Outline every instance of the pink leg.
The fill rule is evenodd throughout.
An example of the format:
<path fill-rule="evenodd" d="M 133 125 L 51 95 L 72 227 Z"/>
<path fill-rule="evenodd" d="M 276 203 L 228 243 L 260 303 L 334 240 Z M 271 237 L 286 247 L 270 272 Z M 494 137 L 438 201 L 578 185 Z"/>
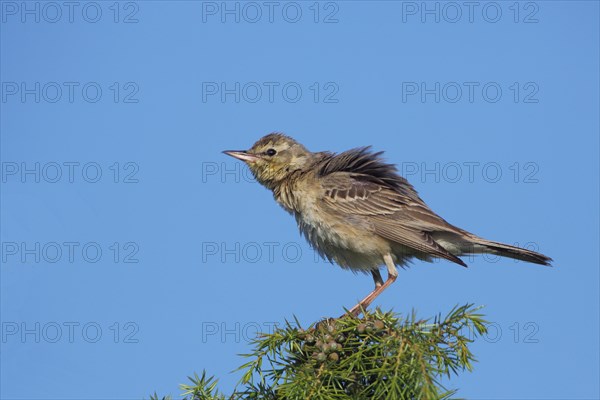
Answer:
<path fill-rule="evenodd" d="M 394 262 L 389 254 L 383 257 L 388 270 L 388 278 L 385 283 L 381 284 L 381 278 L 378 272 L 373 274 L 376 285 L 375 289 L 350 310 L 347 313 L 357 316 L 361 313 L 361 310 L 366 309 L 382 292 L 396 280 L 398 274 Z"/>

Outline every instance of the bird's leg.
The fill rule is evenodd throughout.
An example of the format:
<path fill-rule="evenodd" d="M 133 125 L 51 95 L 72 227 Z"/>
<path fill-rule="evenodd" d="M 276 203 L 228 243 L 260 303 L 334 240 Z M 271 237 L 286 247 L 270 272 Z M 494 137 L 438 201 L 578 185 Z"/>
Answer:
<path fill-rule="evenodd" d="M 375 284 L 375 289 L 376 289 L 384 284 L 382 283 L 384 283 L 380 273 L 379 270 L 376 269 L 371 271 Z"/>
<path fill-rule="evenodd" d="M 396 280 L 398 273 L 395 265 L 390 254 L 385 254 L 384 259 L 388 272 L 388 278 L 385 283 L 381 283 L 382 281 L 381 276 L 378 271 L 373 272 L 373 276 L 376 286 L 374 290 L 350 310 L 348 313 L 357 316 L 360 314 L 362 309 L 366 309 L 384 290 Z"/>

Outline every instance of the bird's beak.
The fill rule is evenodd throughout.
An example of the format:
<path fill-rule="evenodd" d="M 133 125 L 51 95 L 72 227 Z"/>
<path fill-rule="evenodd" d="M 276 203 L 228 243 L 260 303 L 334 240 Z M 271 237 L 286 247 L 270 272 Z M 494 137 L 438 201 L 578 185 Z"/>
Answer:
<path fill-rule="evenodd" d="M 228 155 L 243 161 L 246 162 L 254 162 L 258 160 L 259 158 L 257 155 L 251 154 L 246 151 L 234 151 L 228 150 L 230 151 L 223 151 L 224 154 Z"/>

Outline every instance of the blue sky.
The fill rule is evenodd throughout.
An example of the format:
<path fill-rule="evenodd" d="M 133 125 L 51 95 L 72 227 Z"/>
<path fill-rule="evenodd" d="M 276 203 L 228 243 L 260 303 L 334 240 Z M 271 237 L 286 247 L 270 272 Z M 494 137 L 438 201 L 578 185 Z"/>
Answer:
<path fill-rule="evenodd" d="M 220 153 L 226 149 L 243 149 L 271 130 L 287 132 L 313 150 L 339 151 L 370 144 L 398 166 L 432 208 L 450 222 L 486 238 L 534 248 L 554 258 L 554 269 L 491 257 L 466 258 L 469 270 L 446 262 L 414 263 L 375 303 L 383 308 L 428 317 L 465 303 L 484 305 L 491 332 L 472 346 L 479 361 L 473 371 L 450 381 L 462 397 L 475 399 L 554 398 L 590 399 L 599 397 L 599 116 L 599 3 L 591 1 L 436 3 L 379 1 L 241 3 L 177 1 L 43 3 L 2 1 L 0 5 L 1 157 L 1 307 L 0 396 L 4 399 L 129 399 L 148 397 L 151 392 L 178 395 L 187 375 L 204 369 L 220 378 L 220 388 L 229 393 L 240 375 L 229 373 L 243 362 L 236 354 L 248 352 L 248 340 L 295 315 L 304 324 L 341 313 L 372 289 L 372 280 L 318 260 L 297 231 L 294 220 L 275 204 L 270 193 L 253 181 L 244 166 Z"/>

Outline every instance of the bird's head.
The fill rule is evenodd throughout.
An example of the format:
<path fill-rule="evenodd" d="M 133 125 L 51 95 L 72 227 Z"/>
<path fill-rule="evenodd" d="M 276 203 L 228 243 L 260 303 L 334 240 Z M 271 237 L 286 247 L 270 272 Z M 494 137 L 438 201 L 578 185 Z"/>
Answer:
<path fill-rule="evenodd" d="M 278 185 L 282 181 L 295 171 L 304 169 L 309 166 L 312 160 L 312 153 L 301 144 L 292 138 L 280 133 L 271 133 L 258 140 L 250 149 L 241 151 L 224 151 L 223 153 L 243 161 L 247 164 L 258 182 L 271 189 Z"/>

